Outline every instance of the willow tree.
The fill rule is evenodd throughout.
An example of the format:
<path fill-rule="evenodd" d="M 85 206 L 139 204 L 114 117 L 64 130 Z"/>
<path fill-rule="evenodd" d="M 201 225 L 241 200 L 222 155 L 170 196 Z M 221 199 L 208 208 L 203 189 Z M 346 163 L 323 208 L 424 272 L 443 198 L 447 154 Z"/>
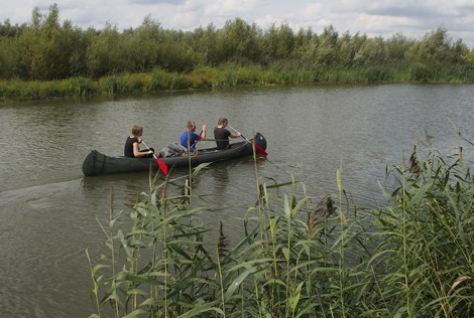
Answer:
<path fill-rule="evenodd" d="M 339 41 L 339 49 L 337 54 L 338 58 L 338 64 L 346 67 L 350 67 L 361 63 L 360 59 L 362 50 L 367 41 L 367 35 L 359 35 L 359 32 L 352 36 L 347 32 L 342 35 Z"/>
<path fill-rule="evenodd" d="M 163 55 L 162 48 L 165 37 L 163 28 L 162 28 L 160 23 L 155 21 L 148 15 L 139 27 L 135 29 L 125 30 L 121 36 L 123 43 L 123 59 L 127 71 L 139 72 L 150 71 L 158 65 Z"/>
<path fill-rule="evenodd" d="M 123 71 L 123 66 L 122 61 L 123 53 L 122 40 L 116 27 L 107 24 L 104 30 L 95 35 L 91 35 L 90 44 L 87 49 L 86 56 L 88 75 L 95 78 L 115 73 L 119 73 Z"/>
<path fill-rule="evenodd" d="M 452 39 L 448 34 L 446 28 L 440 27 L 434 31 L 425 34 L 421 41 L 415 43 L 407 53 L 407 57 L 410 62 L 415 62 L 429 65 L 436 64 L 448 64 L 463 63 L 467 62 L 467 58 L 469 50 L 462 40 L 459 40 L 453 43 Z"/>
<path fill-rule="evenodd" d="M 65 68 L 67 52 L 62 51 L 69 48 L 61 46 L 62 35 L 59 23 L 59 11 L 57 5 L 55 4 L 50 7 L 49 14 L 45 16 L 44 22 L 41 16 L 38 16 L 35 12 L 34 17 L 33 27 L 37 33 L 37 37 L 31 47 L 31 56 L 30 77 L 33 79 L 46 80 L 50 80 L 63 77 L 65 74 L 61 74 Z"/>
<path fill-rule="evenodd" d="M 262 54 L 271 60 L 280 59 L 286 60 L 292 57 L 295 46 L 295 37 L 292 29 L 286 24 L 281 25 L 277 27 L 273 24 L 269 29 L 262 37 Z"/>
<path fill-rule="evenodd" d="M 259 37 L 260 31 L 255 24 L 250 25 L 240 18 L 237 18 L 233 21 L 227 21 L 224 27 L 220 31 L 217 40 L 217 50 L 218 50 L 221 63 L 232 62 L 242 63 L 257 62 L 261 59 L 261 50 L 259 42 Z"/>
<path fill-rule="evenodd" d="M 339 35 L 335 28 L 331 24 L 331 26 L 325 28 L 322 33 L 319 37 L 319 43 L 316 54 L 315 59 L 315 64 L 324 65 L 336 65 L 338 61 L 337 56 L 338 43 Z"/>
<path fill-rule="evenodd" d="M 196 28 L 193 32 L 189 34 L 188 39 L 189 43 L 192 48 L 197 65 L 202 66 L 217 66 L 220 62 L 219 53 L 217 47 L 218 32 L 216 28 L 213 24 L 209 24 L 206 28 L 200 27 Z"/>
<path fill-rule="evenodd" d="M 404 64 L 407 62 L 406 55 L 409 50 L 414 44 L 415 40 L 410 39 L 400 33 L 395 33 L 391 38 L 386 41 L 386 44 L 388 59 L 392 64 Z"/>

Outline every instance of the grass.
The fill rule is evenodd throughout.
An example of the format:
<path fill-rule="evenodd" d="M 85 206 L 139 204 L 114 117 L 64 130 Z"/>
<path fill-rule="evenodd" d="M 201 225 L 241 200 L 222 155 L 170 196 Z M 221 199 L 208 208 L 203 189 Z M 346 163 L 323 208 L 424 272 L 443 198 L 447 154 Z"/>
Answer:
<path fill-rule="evenodd" d="M 411 159 L 396 166 L 387 168 L 387 179 L 393 187 L 381 190 L 388 200 L 385 206 L 366 208 L 357 206 L 344 189 L 342 177 L 339 172 L 335 177 L 339 193 L 326 195 L 317 203 L 311 201 L 304 183 L 292 179 L 266 186 L 255 165 L 255 206 L 249 207 L 240 224 L 245 234 L 239 243 L 230 246 L 226 233 L 238 226 L 221 224 L 219 239 L 211 244 L 205 239 L 208 232 L 199 220 L 199 214 L 215 209 L 207 206 L 193 207 L 190 192 L 172 196 L 171 186 L 180 186 L 181 182 L 168 177 L 165 181 L 158 175 L 150 177 L 150 188 L 129 212 L 110 211 L 108 224 L 101 226 L 106 238 L 102 264 L 90 265 L 93 288 L 90 296 L 97 311 L 92 316 L 169 317 L 470 317 L 473 312 L 474 293 L 472 251 L 474 244 L 474 198 L 473 179 L 460 146 L 457 153 L 446 157 L 434 150 L 420 152 L 415 144 Z M 199 172 L 199 168 L 191 170 L 188 178 L 192 180 Z"/>
<path fill-rule="evenodd" d="M 51 81 L 28 81 L 16 80 L 0 81 L 0 100 L 40 100 L 53 98 L 95 96 L 109 96 L 129 94 L 144 94 L 165 91 L 199 89 L 216 89 L 229 87 L 246 86 L 321 84 L 358 84 L 401 83 L 474 83 L 474 68 L 458 66 L 437 66 L 431 67 L 421 64 L 406 66 L 395 66 L 337 67 L 310 65 L 299 66 L 295 65 L 273 65 L 266 67 L 255 65 L 242 67 L 230 64 L 219 68 L 200 67 L 189 73 L 171 73 L 161 69 L 155 69 L 148 73 L 126 73 L 107 76 L 96 80 L 80 77 Z"/>

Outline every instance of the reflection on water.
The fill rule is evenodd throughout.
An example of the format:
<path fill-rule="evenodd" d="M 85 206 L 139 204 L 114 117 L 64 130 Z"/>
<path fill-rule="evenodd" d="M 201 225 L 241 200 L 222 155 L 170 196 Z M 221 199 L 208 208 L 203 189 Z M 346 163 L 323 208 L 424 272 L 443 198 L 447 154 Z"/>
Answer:
<path fill-rule="evenodd" d="M 231 167 L 227 168 L 227 164 L 222 164 L 222 169 L 212 169 L 210 170 L 214 183 L 213 182 L 214 189 L 214 193 L 217 199 L 218 198 L 223 198 L 226 193 L 227 188 L 225 187 L 228 185 L 229 181 L 229 173 L 228 169 L 231 169 Z"/>
<path fill-rule="evenodd" d="M 385 168 L 398 164 L 412 153 L 414 143 L 425 144 L 428 136 L 434 148 L 448 154 L 455 152 L 459 143 L 463 143 L 466 159 L 473 157 L 472 146 L 455 137 L 449 119 L 460 127 L 463 137 L 473 141 L 472 114 L 473 86 L 418 86 L 396 85 L 357 87 L 293 87 L 248 89 L 212 92 L 194 92 L 136 99 L 121 99 L 110 101 L 81 101 L 35 102 L 0 106 L 2 129 L 9 133 L 0 135 L 0 237 L 2 280 L 0 290 L 2 317 L 88 317 L 93 311 L 89 298 L 91 284 L 85 249 L 89 249 L 94 262 L 99 262 L 105 238 L 97 221 L 107 223 L 110 210 L 127 214 L 144 192 L 149 192 L 149 173 L 118 174 L 110 176 L 82 177 L 81 163 L 92 148 L 113 156 L 122 153 L 125 138 L 134 124 L 144 125 L 146 144 L 157 149 L 177 140 L 190 118 L 199 125 L 207 124 L 210 132 L 221 115 L 229 118 L 230 125 L 249 137 L 258 130 L 267 138 L 269 160 L 254 164 L 252 158 L 213 164 L 202 170 L 192 182 L 193 205 L 209 207 L 197 220 L 211 230 L 205 240 L 212 244 L 218 241 L 220 221 L 232 245 L 243 237 L 243 218 L 254 216 L 259 183 L 274 185 L 294 180 L 305 183 L 307 194 L 315 204 L 327 195 L 337 193 L 336 172 L 341 171 L 343 185 L 349 196 L 360 205 L 372 205 L 383 200 L 377 182 L 385 183 Z M 172 194 L 180 195 L 187 170 L 173 172 L 173 178 L 180 178 L 167 190 Z M 202 141 L 200 147 L 214 146 L 215 141 Z M 281 196 L 282 191 L 272 190 L 270 196 Z"/>

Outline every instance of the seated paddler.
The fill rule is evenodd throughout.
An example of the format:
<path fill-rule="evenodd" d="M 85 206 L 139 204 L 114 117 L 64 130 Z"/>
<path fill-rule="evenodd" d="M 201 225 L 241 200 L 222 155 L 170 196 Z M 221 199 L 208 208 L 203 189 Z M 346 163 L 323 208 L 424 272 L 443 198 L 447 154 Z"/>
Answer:
<path fill-rule="evenodd" d="M 207 127 L 204 123 L 202 126 L 202 129 L 200 134 L 195 133 L 196 127 L 197 127 L 194 121 L 190 120 L 187 123 L 187 130 L 182 133 L 180 137 L 180 145 L 187 149 L 187 151 L 192 153 L 196 151 L 196 146 L 197 142 L 202 140 L 206 138 L 206 131 Z"/>
<path fill-rule="evenodd" d="M 132 158 L 139 158 L 152 157 L 154 153 L 153 148 L 148 148 L 141 150 L 139 146 L 143 141 L 143 127 L 139 125 L 134 125 L 132 128 L 131 134 L 127 137 L 124 148 L 124 156 Z"/>

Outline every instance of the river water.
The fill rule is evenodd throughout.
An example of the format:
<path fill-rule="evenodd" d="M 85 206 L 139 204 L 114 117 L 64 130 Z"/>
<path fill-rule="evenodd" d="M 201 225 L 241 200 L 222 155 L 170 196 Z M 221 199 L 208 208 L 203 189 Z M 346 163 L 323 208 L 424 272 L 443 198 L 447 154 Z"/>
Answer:
<path fill-rule="evenodd" d="M 269 184 L 287 182 L 293 177 L 306 185 L 308 194 L 315 202 L 330 194 L 337 193 L 336 171 L 341 169 L 344 188 L 357 203 L 364 206 L 374 205 L 383 199 L 377 182 L 384 184 L 385 167 L 399 164 L 410 156 L 414 144 L 422 146 L 429 142 L 444 154 L 455 154 L 457 145 L 463 145 L 469 163 L 473 158 L 473 147 L 453 134 L 453 122 L 467 140 L 474 141 L 474 131 L 472 127 L 474 92 L 474 85 L 383 85 L 379 86 L 282 87 L 248 88 L 225 91 L 190 92 L 131 98 L 9 103 L 0 104 L 1 133 L 0 138 L 0 267 L 0 317 L 87 317 L 94 312 L 89 297 L 92 286 L 85 250 L 89 250 L 94 262 L 99 262 L 100 253 L 105 251 L 103 234 L 96 219 L 105 221 L 110 207 L 109 196 L 113 188 L 113 209 L 128 211 L 142 191 L 148 191 L 148 173 L 141 173 L 96 177 L 83 177 L 81 170 L 82 161 L 93 148 L 109 155 L 121 155 L 126 137 L 134 124 L 143 124 L 145 144 L 157 149 L 177 141 L 189 118 L 195 120 L 199 128 L 204 122 L 210 135 L 219 117 L 227 117 L 231 126 L 239 130 L 249 139 L 257 130 L 267 137 L 269 160 L 258 163 L 257 169 L 262 181 Z M 219 209 L 203 217 L 208 227 L 217 230 L 221 220 L 227 230 L 238 229 L 248 207 L 253 206 L 256 200 L 255 166 L 250 158 L 215 164 L 200 173 L 193 190 L 195 194 L 206 197 L 207 203 Z M 214 142 L 205 140 L 199 147 L 213 146 Z M 231 239 L 239 238 L 239 231 L 231 231 Z"/>

